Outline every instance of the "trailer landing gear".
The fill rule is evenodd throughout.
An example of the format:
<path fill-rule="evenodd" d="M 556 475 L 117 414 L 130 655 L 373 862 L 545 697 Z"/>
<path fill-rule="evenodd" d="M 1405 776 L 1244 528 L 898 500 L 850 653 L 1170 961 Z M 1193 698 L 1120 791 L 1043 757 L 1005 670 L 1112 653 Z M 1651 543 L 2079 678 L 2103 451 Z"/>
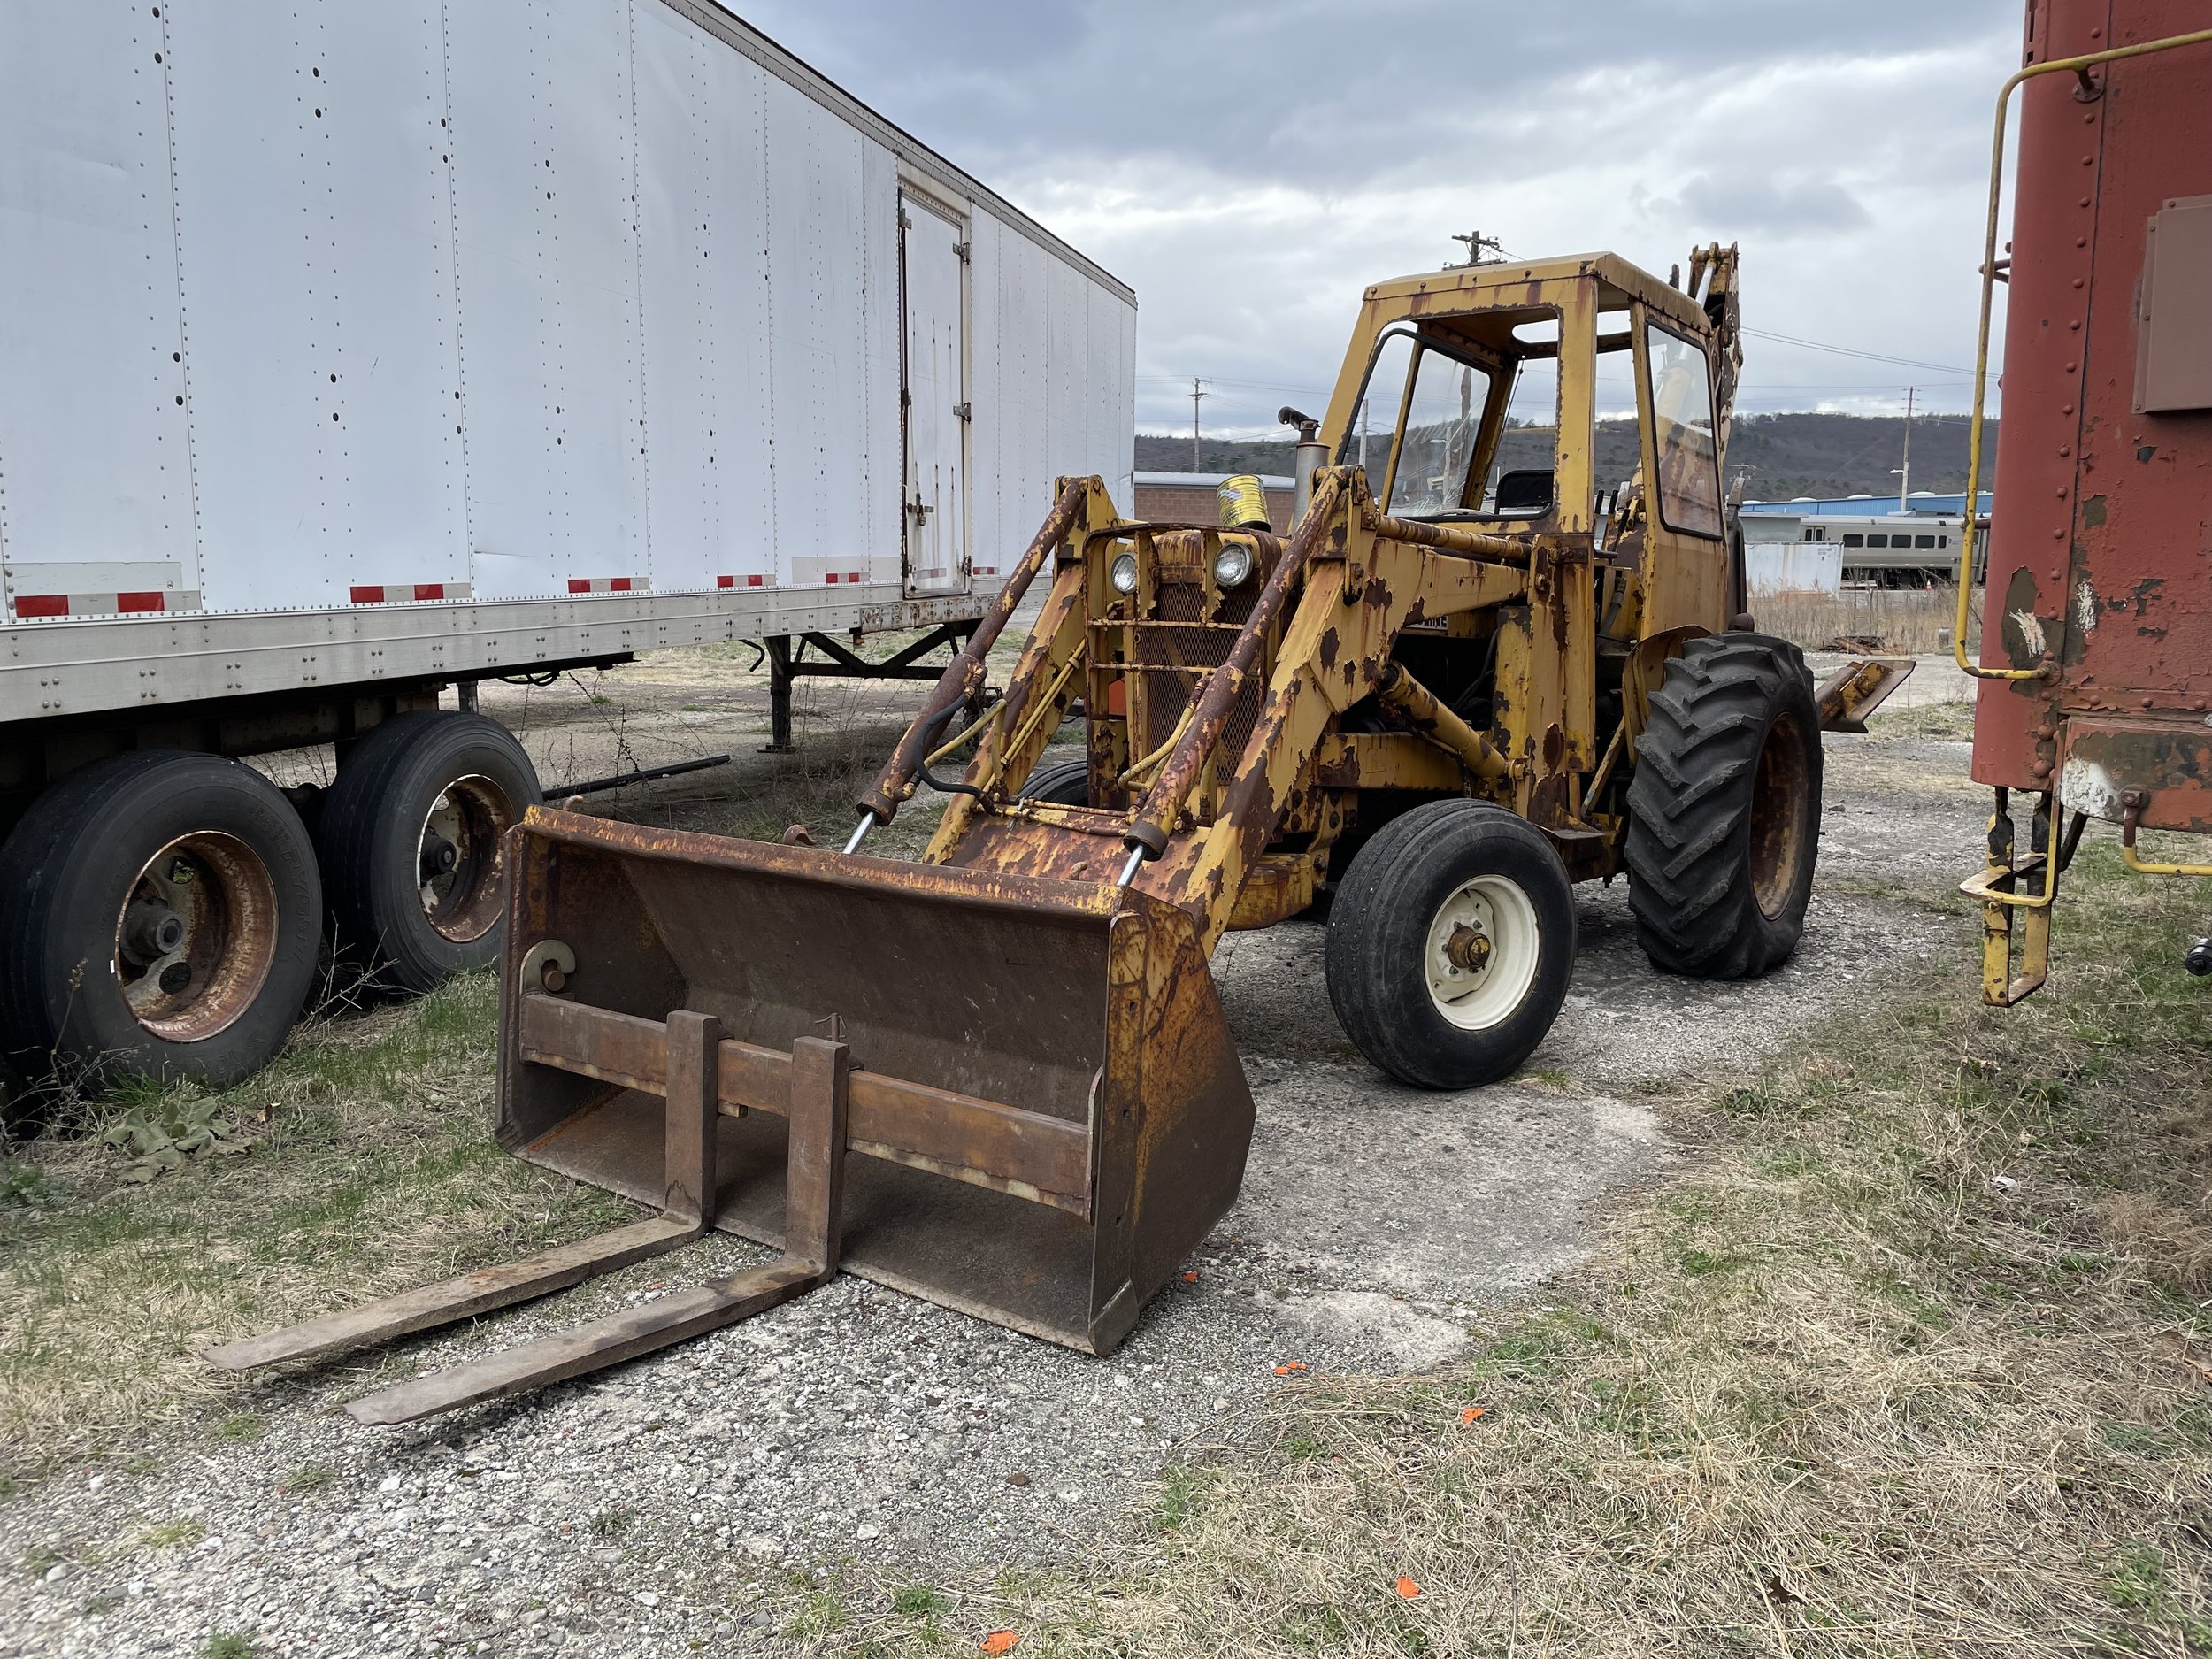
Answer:
<path fill-rule="evenodd" d="M 769 754 L 796 753 L 792 729 L 792 686 L 798 677 L 821 677 L 938 680 L 944 671 L 941 666 L 918 666 L 919 660 L 944 644 L 956 654 L 978 624 L 972 620 L 941 625 L 881 663 L 870 662 L 823 633 L 770 636 L 763 641 L 770 673 L 771 740 L 759 752 Z M 817 660 L 807 657 L 810 647 L 818 654 Z M 979 708 L 971 710 L 971 718 L 980 715 Z"/>

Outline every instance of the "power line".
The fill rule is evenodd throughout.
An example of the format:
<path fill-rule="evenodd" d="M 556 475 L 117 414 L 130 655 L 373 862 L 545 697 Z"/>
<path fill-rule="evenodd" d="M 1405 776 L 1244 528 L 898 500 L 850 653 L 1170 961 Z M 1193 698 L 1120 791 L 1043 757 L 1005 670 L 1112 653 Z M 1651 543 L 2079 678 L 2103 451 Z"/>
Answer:
<path fill-rule="evenodd" d="M 1857 358 L 1970 377 L 1971 370 L 1894 357 L 1825 343 L 1747 327 L 1740 331 L 1747 335 L 1786 344 Z"/>

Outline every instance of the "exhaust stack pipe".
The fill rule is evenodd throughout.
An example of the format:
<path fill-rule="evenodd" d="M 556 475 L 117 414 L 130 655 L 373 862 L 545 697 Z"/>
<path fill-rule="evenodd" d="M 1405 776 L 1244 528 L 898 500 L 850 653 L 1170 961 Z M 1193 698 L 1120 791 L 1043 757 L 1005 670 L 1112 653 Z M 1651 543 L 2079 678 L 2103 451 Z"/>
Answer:
<path fill-rule="evenodd" d="M 1314 476 L 1317 471 L 1328 464 L 1328 450 L 1317 437 L 1318 421 L 1287 404 L 1279 410 L 1279 422 L 1297 427 L 1300 434 L 1293 469 L 1295 492 L 1291 529 L 1302 520 L 1311 503 Z"/>

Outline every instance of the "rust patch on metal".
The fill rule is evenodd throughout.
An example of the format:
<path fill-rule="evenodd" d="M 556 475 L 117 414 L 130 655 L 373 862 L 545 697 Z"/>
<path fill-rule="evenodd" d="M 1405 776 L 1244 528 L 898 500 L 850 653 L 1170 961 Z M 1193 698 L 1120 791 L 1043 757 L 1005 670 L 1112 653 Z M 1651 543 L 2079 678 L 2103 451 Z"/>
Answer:
<path fill-rule="evenodd" d="M 1999 636 L 2010 667 L 2016 669 L 2032 668 L 2039 663 L 2047 649 L 2046 622 L 2038 613 L 2039 589 L 2032 572 L 2023 566 L 2016 570 L 2007 588 Z"/>
<path fill-rule="evenodd" d="M 1557 824 L 1565 818 L 1566 788 L 1567 780 L 1562 775 L 1554 772 L 1538 779 L 1531 792 L 1528 818 L 1540 826 Z"/>
<path fill-rule="evenodd" d="M 2061 795 L 2072 810 L 2108 819 L 2119 819 L 2124 798 L 2137 791 L 2142 801 L 2138 820 L 2146 827 L 2212 834 L 2212 731 L 2201 715 L 2186 714 L 2093 719 L 2077 717 L 2068 723 Z"/>

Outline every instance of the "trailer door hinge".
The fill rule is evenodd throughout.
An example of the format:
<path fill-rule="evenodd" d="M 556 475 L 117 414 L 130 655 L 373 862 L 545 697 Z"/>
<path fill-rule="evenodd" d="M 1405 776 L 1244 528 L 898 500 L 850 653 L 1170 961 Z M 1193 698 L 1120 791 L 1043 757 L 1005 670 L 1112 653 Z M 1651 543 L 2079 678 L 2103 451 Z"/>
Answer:
<path fill-rule="evenodd" d="M 956 418 L 963 421 L 972 420 L 972 403 L 963 402 L 953 406 L 953 412 Z"/>
<path fill-rule="evenodd" d="M 970 262 L 972 256 L 972 242 L 964 240 L 955 244 L 955 251 L 957 257 L 964 263 Z"/>

